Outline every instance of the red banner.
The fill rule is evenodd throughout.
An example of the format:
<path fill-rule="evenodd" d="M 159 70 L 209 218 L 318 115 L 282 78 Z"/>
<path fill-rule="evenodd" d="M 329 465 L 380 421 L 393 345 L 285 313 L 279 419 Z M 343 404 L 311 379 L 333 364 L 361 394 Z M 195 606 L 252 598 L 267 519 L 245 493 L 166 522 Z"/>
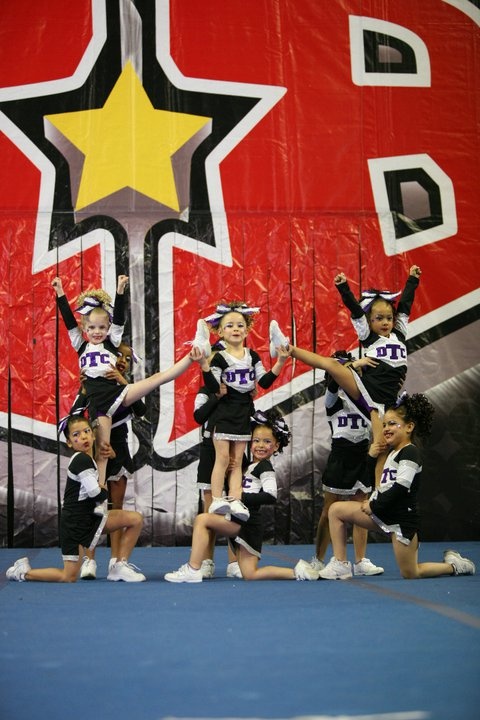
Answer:
<path fill-rule="evenodd" d="M 455 410 L 460 395 L 470 395 L 461 417 L 478 419 L 478 249 L 477 234 L 478 80 L 476 76 L 479 9 L 469 0 L 337 1 L 176 0 L 147 3 L 44 0 L 19 0 L 1 7 L 0 86 L 0 261 L 0 327 L 3 340 L 0 352 L 0 501 L 3 505 L 0 541 L 42 545 L 56 541 L 56 521 L 67 458 L 56 432 L 58 419 L 68 412 L 79 382 L 77 357 L 57 316 L 51 279 L 59 274 L 72 304 L 83 289 L 102 286 L 113 295 L 118 273 L 130 275 L 128 337 L 143 360 L 135 379 L 171 365 L 186 352 L 199 318 L 211 313 L 218 300 L 243 299 L 262 308 L 248 341 L 269 368 L 268 325 L 273 317 L 298 345 L 327 355 L 340 347 L 355 347 L 355 335 L 332 282 L 335 273 L 344 270 L 354 291 L 371 286 L 401 289 L 412 263 L 423 269 L 411 320 L 408 389 L 431 392 L 432 399 Z M 148 398 L 148 419 L 131 433 L 137 471 L 127 499 L 146 515 L 144 543 L 170 543 L 188 536 L 197 505 L 196 466 L 199 436 L 192 405 L 201 379 L 196 368 Z M 293 443 L 276 464 L 281 492 L 272 539 L 282 542 L 309 541 L 314 528 L 329 437 L 319 385 L 323 376 L 300 363 L 290 363 L 269 393 L 259 393 L 257 407 L 280 406 L 292 429 Z M 432 467 L 443 476 L 462 452 L 441 442 L 440 429 L 431 452 Z M 464 476 L 463 504 L 478 498 L 478 453 Z M 440 493 L 432 481 L 428 533 L 445 524 Z M 460 510 L 452 532 L 476 533 L 478 517 L 462 523 Z M 459 502 L 457 491 L 447 493 L 449 511 Z M 471 458 L 468 437 L 461 437 L 461 449 Z M 451 433 L 450 418 L 443 417 L 443 433 Z"/>

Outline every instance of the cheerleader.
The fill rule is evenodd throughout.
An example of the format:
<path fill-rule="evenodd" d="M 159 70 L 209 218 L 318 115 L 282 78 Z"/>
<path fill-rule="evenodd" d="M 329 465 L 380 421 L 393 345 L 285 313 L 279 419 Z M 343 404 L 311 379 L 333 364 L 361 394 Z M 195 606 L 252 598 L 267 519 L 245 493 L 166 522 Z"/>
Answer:
<path fill-rule="evenodd" d="M 207 317 L 203 325 L 204 334 L 208 338 L 209 328 L 215 331 L 224 343 L 225 349 L 216 353 L 210 362 L 204 355 L 200 362 L 206 387 L 213 393 L 218 393 L 223 382 L 228 390 L 220 400 L 208 423 L 213 431 L 213 440 L 215 451 L 215 462 L 211 478 L 212 502 L 208 512 L 224 515 L 228 513 L 239 519 L 248 520 L 249 511 L 240 501 L 242 481 L 242 459 L 251 436 L 250 418 L 254 411 L 252 397 L 257 384 L 264 389 L 269 388 L 278 377 L 288 357 L 287 351 L 280 351 L 277 362 L 267 373 L 257 352 L 244 346 L 247 336 L 253 324 L 253 317 L 260 308 L 251 308 L 243 302 L 219 303 L 215 313 Z M 228 497 L 222 497 L 225 477 L 228 470 Z"/>
<path fill-rule="evenodd" d="M 163 577 L 170 583 L 197 583 L 203 581 L 202 562 L 207 555 L 212 534 L 228 537 L 235 550 L 242 576 L 246 580 L 318 580 L 318 573 L 305 560 L 299 560 L 294 568 L 272 566 L 258 567 L 263 540 L 262 505 L 271 505 L 276 502 L 277 488 L 275 473 L 271 460 L 273 455 L 280 452 L 289 444 L 290 432 L 285 420 L 274 410 L 263 412 L 257 411 L 251 419 L 253 429 L 251 447 L 253 461 L 246 471 L 243 481 L 242 501 L 250 510 L 249 519 L 243 522 L 236 518 L 228 519 L 217 514 L 204 513 L 197 516 L 194 525 L 190 559 L 176 571 L 168 573 Z"/>
<path fill-rule="evenodd" d="M 370 530 L 380 530 L 391 537 L 394 555 L 402 577 L 406 579 L 413 579 L 451 575 L 475 575 L 475 565 L 471 560 L 464 558 L 455 550 L 445 550 L 442 562 L 418 562 L 418 535 L 419 519 L 417 501 L 422 471 L 421 453 L 416 443 L 417 438 L 427 437 L 430 433 L 434 410 L 426 396 L 417 393 L 411 396 L 404 394 L 396 406 L 388 407 L 383 419 L 383 434 L 387 452 L 382 452 L 383 445 L 374 442 L 369 449 L 370 472 L 372 479 L 375 475 L 375 465 L 379 466 L 381 473 L 381 482 L 369 499 L 362 502 L 335 502 L 329 509 L 329 525 L 334 555 L 326 567 L 319 573 L 320 578 L 330 580 L 351 578 L 352 568 L 346 557 L 347 528 L 351 524 Z"/>
<path fill-rule="evenodd" d="M 316 552 L 310 564 L 318 571 L 324 568 L 324 559 L 330 540 L 328 517 L 329 508 L 334 502 L 342 500 L 364 500 L 372 490 L 371 482 L 365 476 L 371 426 L 368 411 L 354 403 L 338 385 L 330 375 L 325 373 L 325 410 L 331 433 L 331 449 L 322 478 L 323 490 L 323 505 L 316 532 Z M 354 575 L 376 575 L 384 572 L 383 568 L 374 564 L 365 556 L 368 537 L 367 531 L 360 527 L 353 527 L 353 547 L 355 556 Z M 360 373 L 373 362 L 368 358 L 356 359 L 344 350 L 338 350 L 332 356 L 339 363 L 350 366 Z"/>
<path fill-rule="evenodd" d="M 142 400 L 138 400 L 129 407 L 122 405 L 113 413 L 110 443 L 114 456 L 108 459 L 106 470 L 106 478 L 108 489 L 108 506 L 112 509 L 122 509 L 126 491 L 127 481 L 133 476 L 134 464 L 130 451 L 128 440 L 128 423 L 133 417 L 140 418 L 146 414 L 146 405 Z M 115 380 L 119 384 L 124 386 L 128 384 L 128 377 L 133 362 L 137 362 L 138 358 L 130 346 L 123 342 L 118 346 L 116 368 L 106 372 L 106 378 Z M 81 567 L 80 578 L 90 580 L 96 578 L 97 566 L 95 558 L 95 552 L 87 550 Z M 111 557 L 109 563 L 109 571 L 116 562 L 119 555 L 120 532 L 114 532 L 110 534 Z M 85 396 L 83 386 L 69 414 L 83 413 L 89 409 L 85 407 Z M 105 511 L 106 500 L 102 505 L 97 506 L 96 512 Z"/>
<path fill-rule="evenodd" d="M 393 302 L 400 293 L 374 290 L 365 291 L 360 302 L 355 299 L 350 289 L 344 273 L 340 273 L 333 279 L 344 303 L 351 313 L 352 323 L 365 350 L 365 356 L 376 361 L 371 367 L 367 367 L 361 377 L 350 369 L 341 366 L 332 359 L 292 346 L 290 350 L 292 356 L 313 367 L 322 369 L 332 374 L 332 376 L 355 402 L 362 397 L 369 407 L 374 441 L 380 441 L 382 436 L 381 418 L 385 405 L 393 403 L 400 392 L 406 377 L 407 365 L 406 335 L 409 317 L 421 271 L 418 266 L 413 265 L 410 269 L 408 277 L 396 310 Z M 272 321 L 270 328 L 271 346 L 271 353 L 274 357 L 279 347 L 289 347 L 288 339 L 280 330 L 276 321 Z"/>
<path fill-rule="evenodd" d="M 90 414 L 97 422 L 97 445 L 110 442 L 112 416 L 121 405 L 128 407 L 163 384 L 171 381 L 188 369 L 193 361 L 200 361 L 201 351 L 195 347 L 183 358 L 170 368 L 134 383 L 119 385 L 115 379 L 108 378 L 107 374 L 115 367 L 118 347 L 121 341 L 123 330 L 124 301 L 123 296 L 129 278 L 124 275 L 119 275 L 113 315 L 109 296 L 102 290 L 90 290 L 80 295 L 77 310 L 82 318 L 81 326 L 78 325 L 64 292 L 61 279 L 57 277 L 51 282 L 57 296 L 57 304 L 68 331 L 71 343 L 77 352 Z M 107 459 L 97 455 L 96 457 L 101 484 L 105 483 Z"/>
<path fill-rule="evenodd" d="M 63 559 L 63 568 L 40 568 L 32 569 L 27 557 L 20 558 L 6 572 L 7 579 L 20 582 L 27 581 L 59 582 L 66 583 L 75 582 L 79 576 L 82 560 L 82 551 L 86 549 L 94 550 L 102 534 L 120 532 L 118 559 L 110 569 L 107 579 L 111 581 L 142 582 L 146 580 L 145 575 L 129 562 L 129 557 L 136 544 L 143 525 L 143 517 L 139 512 L 120 509 L 112 510 L 106 515 L 100 516 L 95 513 L 96 502 L 107 497 L 107 487 L 99 481 L 97 466 L 93 456 L 93 450 L 95 439 L 94 432 L 88 419 L 74 414 L 66 419 L 64 432 L 67 444 L 74 452 L 68 466 L 60 523 L 60 542 Z M 96 450 L 109 456 L 111 447 L 105 444 Z"/>

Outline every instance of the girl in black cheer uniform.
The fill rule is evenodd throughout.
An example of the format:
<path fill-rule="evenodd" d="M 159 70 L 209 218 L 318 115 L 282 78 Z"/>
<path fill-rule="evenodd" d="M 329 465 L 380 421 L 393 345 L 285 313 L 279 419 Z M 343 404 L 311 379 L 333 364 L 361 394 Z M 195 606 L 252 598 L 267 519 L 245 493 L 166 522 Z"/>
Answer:
<path fill-rule="evenodd" d="M 345 579 L 352 576 L 351 564 L 346 560 L 346 531 L 349 524 L 357 525 L 368 530 L 381 530 L 390 535 L 397 564 L 404 579 L 412 579 L 450 575 L 467 575 L 476 573 L 474 563 L 453 550 L 445 550 L 443 562 L 418 562 L 418 531 L 419 521 L 417 505 L 417 498 L 422 470 L 421 454 L 415 443 L 415 437 L 426 437 L 430 432 L 433 415 L 433 407 L 426 397 L 420 394 L 409 396 L 405 394 L 396 405 L 387 409 L 383 419 L 383 443 L 373 443 L 369 449 L 370 475 L 373 480 L 376 465 L 380 466 L 380 483 L 369 499 L 362 502 L 336 502 L 329 509 L 329 525 L 334 556 L 326 567 L 318 573 L 322 579 Z M 382 452 L 385 442 L 388 449 L 388 453 Z"/>
<path fill-rule="evenodd" d="M 294 568 L 271 566 L 258 568 L 258 562 L 261 556 L 263 529 L 261 507 L 266 504 L 274 504 L 277 496 L 277 488 L 274 470 L 270 458 L 288 444 L 290 435 L 289 429 L 282 417 L 272 410 L 268 412 L 257 411 L 252 419 L 253 432 L 251 449 L 253 461 L 249 466 L 243 478 L 242 502 L 249 508 L 250 514 L 249 519 L 243 523 L 236 518 L 229 519 L 216 514 L 203 513 L 197 516 L 194 526 L 190 559 L 176 571 L 165 574 L 165 578 L 168 582 L 179 583 L 193 583 L 202 582 L 203 578 L 201 565 L 208 552 L 212 533 L 227 537 L 234 546 L 242 576 L 246 580 L 318 580 L 318 573 L 305 560 L 299 560 Z"/>
<path fill-rule="evenodd" d="M 145 576 L 128 561 L 142 529 L 143 518 L 140 513 L 121 509 L 109 511 L 107 515 L 98 516 L 95 512 L 96 502 L 107 497 L 107 487 L 99 481 L 97 466 L 93 457 L 94 433 L 88 420 L 77 415 L 68 417 L 65 422 L 65 434 L 68 446 L 75 451 L 68 466 L 60 524 L 60 541 L 64 565 L 63 568 L 31 568 L 28 558 L 20 558 L 6 573 L 7 579 L 18 581 L 75 582 L 80 572 L 83 552 L 86 549 L 94 550 L 102 534 L 120 531 L 121 537 L 119 542 L 117 562 L 110 569 L 107 579 L 113 581 L 138 582 L 145 581 Z M 105 443 L 99 450 L 107 459 L 112 448 Z"/>
<path fill-rule="evenodd" d="M 410 268 L 408 277 L 397 306 L 393 303 L 400 293 L 387 291 L 369 290 L 364 292 L 360 301 L 356 300 L 351 291 L 344 273 L 340 273 L 335 276 L 334 281 L 345 305 L 350 310 L 352 322 L 364 350 L 364 355 L 369 361 L 369 365 L 363 368 L 362 377 L 348 368 L 341 366 L 332 359 L 297 347 L 290 346 L 290 355 L 312 367 L 322 369 L 331 374 L 334 379 L 354 401 L 361 400 L 369 410 L 374 441 L 380 441 L 382 434 L 381 420 L 385 405 L 393 403 L 399 394 L 407 373 L 407 359 L 406 336 L 410 312 L 421 273 L 420 267 L 414 265 Z M 271 353 L 274 357 L 280 347 L 289 347 L 288 338 L 283 335 L 276 321 L 272 321 L 270 328 L 271 344 Z"/>
<path fill-rule="evenodd" d="M 278 377 L 288 356 L 287 352 L 281 352 L 276 363 L 270 371 L 266 370 L 257 352 L 244 346 L 246 338 L 253 323 L 253 315 L 258 312 L 258 308 L 251 308 L 240 302 L 232 302 L 218 305 L 215 313 L 206 319 L 210 326 L 224 343 L 225 349 L 216 353 L 209 363 L 205 356 L 200 363 L 206 386 L 211 393 L 218 393 L 222 382 L 228 390 L 219 401 L 209 421 L 215 449 L 215 463 L 211 478 L 212 502 L 208 512 L 219 514 L 231 514 L 242 521 L 248 519 L 248 510 L 240 501 L 242 478 L 242 459 L 251 436 L 250 420 L 253 410 L 252 392 L 256 390 L 257 383 L 263 389 L 269 388 Z M 228 471 L 228 499 L 222 496 L 225 476 Z M 208 326 L 205 331 L 208 337 Z"/>
<path fill-rule="evenodd" d="M 86 393 L 90 416 L 97 420 L 97 439 L 100 446 L 104 442 L 109 443 L 112 423 L 112 416 L 120 406 L 128 407 L 163 384 L 171 381 L 187 370 L 193 361 L 200 361 L 201 351 L 195 347 L 185 356 L 170 368 L 131 384 L 121 385 L 114 379 L 106 376 L 115 367 L 118 347 L 122 339 L 124 307 L 123 295 L 129 278 L 124 275 L 119 275 L 112 318 L 109 297 L 103 290 L 86 291 L 80 295 L 78 311 L 82 317 L 82 323 L 80 328 L 65 295 L 61 279 L 57 277 L 51 283 L 57 295 L 58 307 L 68 331 L 71 343 L 78 355 L 80 368 Z M 106 459 L 98 455 L 96 456 L 100 481 L 104 484 L 106 477 Z"/>

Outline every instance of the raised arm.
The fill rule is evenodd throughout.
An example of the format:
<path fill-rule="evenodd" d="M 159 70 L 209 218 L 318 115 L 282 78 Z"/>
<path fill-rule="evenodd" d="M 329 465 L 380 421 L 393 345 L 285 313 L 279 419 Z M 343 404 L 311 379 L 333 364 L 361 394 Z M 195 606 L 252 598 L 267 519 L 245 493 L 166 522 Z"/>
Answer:
<path fill-rule="evenodd" d="M 65 295 L 62 282 L 60 277 L 55 277 L 52 282 L 51 284 L 54 289 L 56 293 L 57 297 L 61 297 Z"/>
<path fill-rule="evenodd" d="M 273 367 L 259 378 L 258 385 L 263 389 L 268 389 L 273 384 L 280 374 L 286 362 L 291 355 L 290 351 L 281 346 L 278 350 L 277 360 Z"/>
<path fill-rule="evenodd" d="M 72 330 L 77 331 L 77 329 L 81 338 L 81 334 L 77 323 L 64 292 L 62 281 L 59 277 L 55 277 L 51 284 L 56 293 L 57 300 L 57 304 L 68 332 Z M 75 348 L 75 339 L 71 337 L 72 344 Z"/>
<path fill-rule="evenodd" d="M 421 269 L 414 264 L 410 269 L 408 277 L 397 307 L 397 315 L 401 314 L 406 316 L 410 315 L 415 296 L 415 292 L 419 284 L 419 280 L 421 273 Z"/>
<path fill-rule="evenodd" d="M 128 283 L 129 279 L 129 277 L 125 275 L 119 275 L 117 279 L 117 294 L 122 295 L 124 294 L 124 291 Z"/>
<path fill-rule="evenodd" d="M 119 275 L 117 281 L 117 287 L 114 304 L 112 324 L 117 327 L 110 331 L 111 338 L 114 342 L 116 344 L 120 342 L 123 334 L 123 327 L 125 323 L 125 303 L 124 292 L 129 280 L 128 276 L 124 275 Z"/>
<path fill-rule="evenodd" d="M 365 315 L 365 312 L 353 294 L 349 286 L 346 276 L 342 271 L 335 276 L 334 281 L 335 284 L 344 304 L 350 312 L 353 319 L 358 319 Z"/>

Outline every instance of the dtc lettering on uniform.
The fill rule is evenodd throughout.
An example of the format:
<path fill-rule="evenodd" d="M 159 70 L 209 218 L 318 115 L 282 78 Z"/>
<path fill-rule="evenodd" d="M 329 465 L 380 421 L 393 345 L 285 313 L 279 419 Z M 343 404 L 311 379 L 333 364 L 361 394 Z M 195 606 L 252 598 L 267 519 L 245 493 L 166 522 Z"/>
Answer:
<path fill-rule="evenodd" d="M 353 413 L 349 413 L 338 417 L 338 428 L 349 427 L 355 430 L 361 427 L 367 427 L 367 424 L 364 418 L 357 414 Z"/>
<path fill-rule="evenodd" d="M 397 472 L 395 468 L 390 469 L 388 468 L 384 468 L 381 479 L 381 484 L 385 484 L 389 482 L 395 482 Z"/>
<path fill-rule="evenodd" d="M 80 362 L 81 366 L 84 367 L 88 365 L 88 367 L 98 367 L 103 364 L 109 364 L 109 354 L 106 352 L 95 351 L 93 352 L 88 352 L 83 355 Z"/>
<path fill-rule="evenodd" d="M 225 370 L 225 382 L 232 384 L 237 381 L 238 385 L 244 385 L 254 380 L 255 378 L 255 370 L 246 368 L 245 369 Z"/>
<path fill-rule="evenodd" d="M 399 344 L 390 344 L 386 344 L 378 348 L 377 349 L 377 357 L 388 357 L 392 360 L 405 359 L 406 357 L 406 349 Z"/>

